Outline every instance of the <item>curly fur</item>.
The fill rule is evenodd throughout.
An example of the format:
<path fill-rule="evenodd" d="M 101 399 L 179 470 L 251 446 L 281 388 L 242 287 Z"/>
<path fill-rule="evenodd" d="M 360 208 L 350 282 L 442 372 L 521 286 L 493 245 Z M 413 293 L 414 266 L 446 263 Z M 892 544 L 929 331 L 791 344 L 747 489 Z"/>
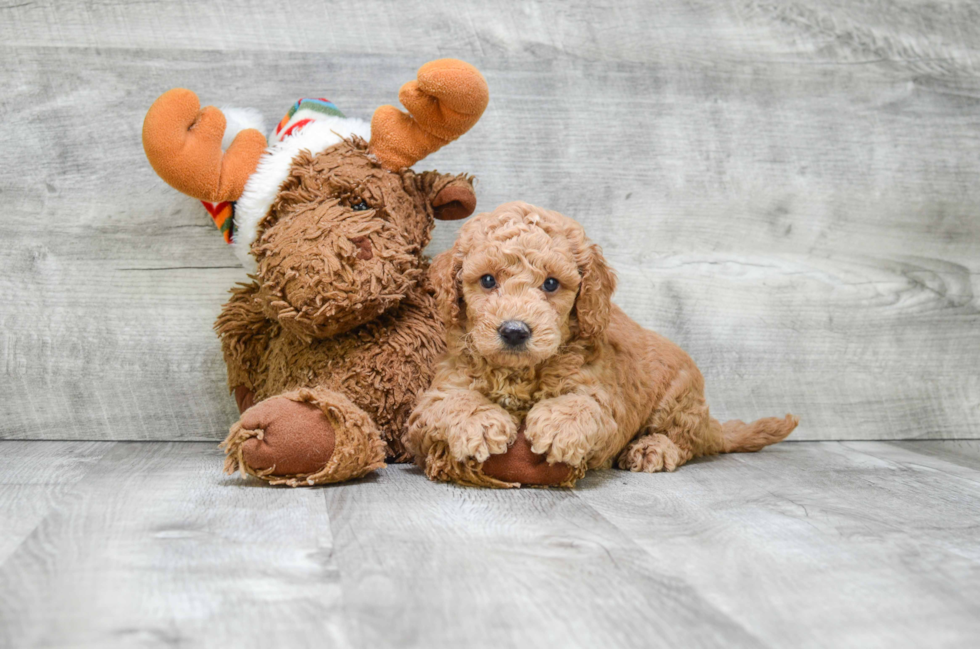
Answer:
<path fill-rule="evenodd" d="M 571 484 L 589 468 L 619 467 L 635 471 L 672 471 L 694 457 L 725 452 L 754 451 L 784 438 L 798 425 L 796 417 L 762 419 L 749 425 L 734 421 L 723 425 L 709 415 L 701 373 L 687 354 L 664 337 L 640 327 L 610 301 L 617 280 L 596 245 L 589 242 L 580 224 L 558 213 L 515 201 L 472 219 L 462 229 L 453 248 L 434 259 L 431 270 L 438 307 L 447 330 L 447 354 L 438 364 L 431 388 L 422 395 L 410 419 L 405 443 L 431 478 L 492 486 L 513 486 L 482 475 L 479 466 L 492 454 L 504 453 L 515 439 L 522 420 L 533 452 L 547 455 L 548 463 L 566 463 L 575 469 L 566 484 Z M 502 322 L 511 320 L 524 321 L 533 332 L 525 347 L 517 352 L 506 347 L 497 332 Z M 548 276 L 558 279 L 561 287 L 550 295 L 540 287 Z M 481 286 L 480 277 L 493 274 L 497 286 L 488 290 Z"/>

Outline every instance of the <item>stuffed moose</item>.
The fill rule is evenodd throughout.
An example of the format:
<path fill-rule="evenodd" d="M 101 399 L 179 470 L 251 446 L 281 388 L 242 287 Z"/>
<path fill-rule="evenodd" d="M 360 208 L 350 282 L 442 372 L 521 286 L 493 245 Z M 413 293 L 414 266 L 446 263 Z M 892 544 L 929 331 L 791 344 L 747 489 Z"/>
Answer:
<path fill-rule="evenodd" d="M 144 120 L 143 143 L 147 157 L 159 176 L 176 189 L 202 201 L 250 273 L 252 281 L 233 290 L 216 323 L 227 367 L 228 381 L 242 413 L 224 442 L 227 472 L 242 471 L 274 484 L 305 485 L 334 482 L 360 477 L 385 463 L 409 459 L 400 439 L 418 395 L 429 386 L 435 359 L 445 350 L 444 333 L 427 278 L 428 260 L 423 254 L 436 219 L 459 219 L 471 215 L 476 203 L 470 176 L 411 171 L 408 167 L 466 132 L 478 121 L 488 102 L 488 88 L 481 74 L 468 63 L 445 58 L 425 64 L 398 95 L 409 114 L 387 105 L 376 110 L 371 124 L 344 116 L 328 99 L 304 99 L 296 103 L 266 141 L 251 111 L 200 106 L 196 94 L 184 89 L 169 90 L 152 105 Z"/>

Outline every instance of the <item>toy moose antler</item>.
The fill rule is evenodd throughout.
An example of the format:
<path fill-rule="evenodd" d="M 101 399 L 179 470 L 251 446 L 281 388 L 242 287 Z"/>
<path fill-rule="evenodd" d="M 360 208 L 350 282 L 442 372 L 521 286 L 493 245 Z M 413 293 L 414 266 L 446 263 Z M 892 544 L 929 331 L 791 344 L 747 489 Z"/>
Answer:
<path fill-rule="evenodd" d="M 203 201 L 217 202 L 238 200 L 249 177 L 254 171 L 267 145 L 266 138 L 255 128 L 246 128 L 239 132 L 226 152 L 221 150 L 227 120 L 221 110 L 212 106 L 201 109 L 197 96 L 189 90 L 177 88 L 164 93 L 151 107 L 144 120 L 143 133 L 144 150 L 149 161 L 159 176 L 177 190 Z"/>
<path fill-rule="evenodd" d="M 171 186 L 204 202 L 254 279 L 235 291 L 216 322 L 228 371 L 228 381 L 243 413 L 226 438 L 227 468 L 292 485 L 334 482 L 360 476 L 390 460 L 409 459 L 400 441 L 417 396 L 430 384 L 435 357 L 444 350 L 444 332 L 426 276 L 428 261 L 423 255 L 436 218 L 461 218 L 473 213 L 476 203 L 470 177 L 413 171 L 409 166 L 468 131 L 478 120 L 488 103 L 487 83 L 475 68 L 460 61 L 446 59 L 425 64 L 399 94 L 408 114 L 386 105 L 376 111 L 372 124 L 346 116 L 327 99 L 300 99 L 265 139 L 254 114 L 235 109 L 200 108 L 197 97 L 188 90 L 174 89 L 161 96 L 147 113 L 143 131 L 144 150 L 153 168 Z"/>
<path fill-rule="evenodd" d="M 412 114 L 405 114 L 393 106 L 385 105 L 376 110 L 372 119 L 372 134 L 370 149 L 381 161 L 386 168 L 393 169 L 410 166 L 467 132 L 480 118 L 488 103 L 488 90 L 485 82 L 477 70 L 467 63 L 450 58 L 427 63 L 418 70 L 417 81 L 410 81 L 401 87 L 398 99 Z"/>

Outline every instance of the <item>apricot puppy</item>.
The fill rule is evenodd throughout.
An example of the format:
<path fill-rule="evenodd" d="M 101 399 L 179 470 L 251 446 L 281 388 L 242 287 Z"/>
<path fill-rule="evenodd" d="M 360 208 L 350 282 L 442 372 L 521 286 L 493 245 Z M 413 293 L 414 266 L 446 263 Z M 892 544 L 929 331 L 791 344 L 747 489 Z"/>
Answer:
<path fill-rule="evenodd" d="M 517 440 L 520 426 L 532 453 L 546 457 L 540 481 L 531 468 L 525 484 L 572 484 L 590 468 L 618 467 L 638 472 L 672 471 L 694 457 L 719 453 L 756 451 L 785 438 L 798 425 L 797 417 L 767 418 L 747 424 L 740 421 L 719 422 L 710 416 L 701 373 L 685 351 L 656 333 L 642 328 L 610 301 L 616 279 L 597 246 L 591 243 L 578 223 L 558 213 L 513 201 L 476 217 L 463 226 L 454 247 L 435 258 L 430 273 L 436 292 L 437 306 L 447 327 L 447 352 L 437 366 L 432 386 L 422 396 L 411 416 L 404 443 L 431 479 L 500 487 L 519 485 L 482 467 L 492 455 L 508 453 Z M 555 472 L 554 467 L 563 465 L 569 470 Z"/>

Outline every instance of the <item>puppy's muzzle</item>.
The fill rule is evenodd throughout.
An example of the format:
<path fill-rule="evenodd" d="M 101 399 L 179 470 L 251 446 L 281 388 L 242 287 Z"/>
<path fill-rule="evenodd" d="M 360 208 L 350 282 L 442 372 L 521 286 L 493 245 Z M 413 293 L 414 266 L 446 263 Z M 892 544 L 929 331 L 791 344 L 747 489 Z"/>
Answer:
<path fill-rule="evenodd" d="M 518 348 L 524 345 L 530 338 L 532 333 L 530 328 L 525 322 L 510 320 L 502 323 L 498 329 L 498 335 L 508 348 Z"/>

